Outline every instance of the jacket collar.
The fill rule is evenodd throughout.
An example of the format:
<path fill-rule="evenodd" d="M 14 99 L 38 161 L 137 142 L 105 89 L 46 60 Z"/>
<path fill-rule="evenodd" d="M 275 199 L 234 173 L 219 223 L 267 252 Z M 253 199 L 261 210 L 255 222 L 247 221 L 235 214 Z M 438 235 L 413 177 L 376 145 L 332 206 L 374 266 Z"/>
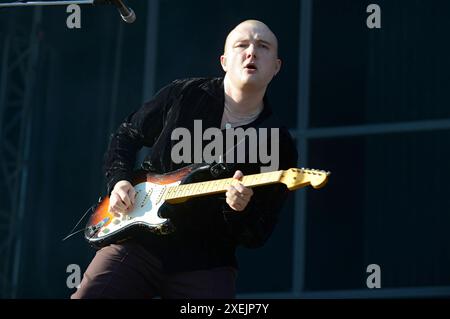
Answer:
<path fill-rule="evenodd" d="M 199 87 L 206 92 L 216 100 L 221 106 L 223 109 L 225 100 L 224 95 L 224 83 L 223 85 L 224 77 L 216 77 L 204 82 Z M 265 119 L 271 115 L 272 115 L 272 111 L 267 96 L 267 92 L 263 98 L 264 107 L 263 110 L 253 124 L 258 124 Z"/>

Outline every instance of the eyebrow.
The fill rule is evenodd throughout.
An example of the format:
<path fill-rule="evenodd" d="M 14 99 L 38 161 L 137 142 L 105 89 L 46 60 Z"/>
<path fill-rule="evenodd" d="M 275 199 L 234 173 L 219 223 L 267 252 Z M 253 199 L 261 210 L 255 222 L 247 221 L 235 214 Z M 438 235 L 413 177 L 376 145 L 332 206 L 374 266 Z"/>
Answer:
<path fill-rule="evenodd" d="M 271 45 L 273 44 L 265 40 L 261 39 L 257 39 L 256 42 L 265 44 L 269 46 L 273 46 Z M 235 41 L 234 44 L 241 42 L 250 41 L 249 39 L 239 39 Z"/>

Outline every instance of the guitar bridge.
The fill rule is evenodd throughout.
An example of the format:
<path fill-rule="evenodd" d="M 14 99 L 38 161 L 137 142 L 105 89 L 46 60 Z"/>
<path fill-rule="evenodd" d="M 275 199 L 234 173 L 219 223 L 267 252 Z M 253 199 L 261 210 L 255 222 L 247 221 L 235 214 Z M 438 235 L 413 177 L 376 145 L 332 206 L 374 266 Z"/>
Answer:
<path fill-rule="evenodd" d="M 104 219 L 99 222 L 95 225 L 89 226 L 87 229 L 89 238 L 95 235 L 108 221 L 109 223 L 110 217 L 105 217 Z"/>

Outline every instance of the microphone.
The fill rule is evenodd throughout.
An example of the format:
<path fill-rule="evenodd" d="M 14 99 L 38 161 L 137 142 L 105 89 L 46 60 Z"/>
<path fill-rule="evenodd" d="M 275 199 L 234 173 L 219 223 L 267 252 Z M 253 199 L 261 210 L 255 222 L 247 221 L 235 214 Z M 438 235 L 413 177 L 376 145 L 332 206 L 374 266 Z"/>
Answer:
<path fill-rule="evenodd" d="M 136 20 L 136 16 L 134 12 L 131 8 L 127 7 L 122 0 L 93 0 L 93 5 L 100 4 L 111 4 L 115 5 L 119 12 L 123 20 L 127 23 L 132 23 Z"/>
<path fill-rule="evenodd" d="M 136 16 L 133 10 L 125 5 L 122 0 L 111 0 L 111 1 L 117 8 L 124 22 L 125 21 L 127 23 L 132 23 L 136 20 Z"/>

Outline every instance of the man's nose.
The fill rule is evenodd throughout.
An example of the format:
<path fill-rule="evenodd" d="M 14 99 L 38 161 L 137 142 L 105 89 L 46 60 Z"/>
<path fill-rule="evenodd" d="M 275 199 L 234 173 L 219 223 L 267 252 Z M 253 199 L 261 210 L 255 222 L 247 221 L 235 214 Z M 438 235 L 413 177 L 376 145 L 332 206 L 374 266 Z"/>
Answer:
<path fill-rule="evenodd" d="M 247 49 L 246 56 L 247 60 L 249 58 L 256 58 L 256 50 L 254 45 L 252 44 L 250 44 Z"/>

